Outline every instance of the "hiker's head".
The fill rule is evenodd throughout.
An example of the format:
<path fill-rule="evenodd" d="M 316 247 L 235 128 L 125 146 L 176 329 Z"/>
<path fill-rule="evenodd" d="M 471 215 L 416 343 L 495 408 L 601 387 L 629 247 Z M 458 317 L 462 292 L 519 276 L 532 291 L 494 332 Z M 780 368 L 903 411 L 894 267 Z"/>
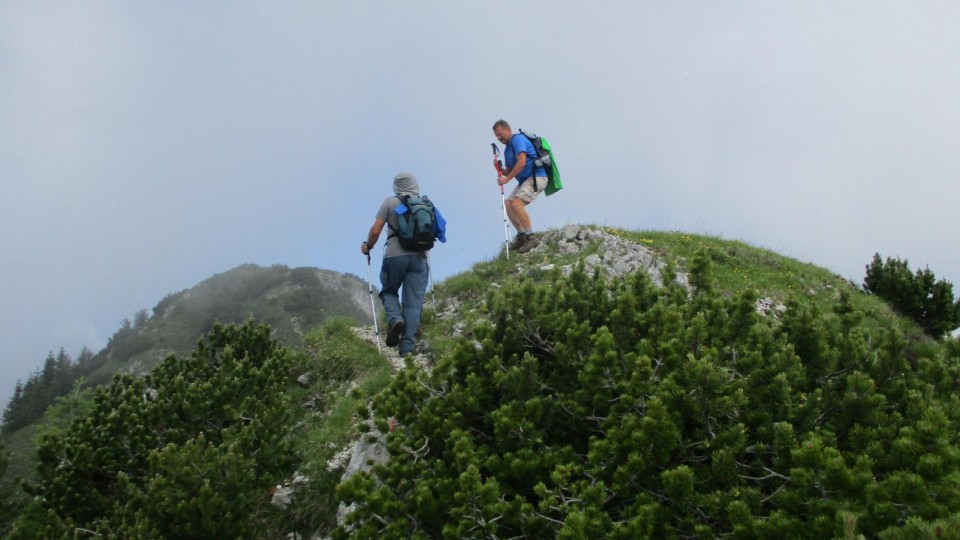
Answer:
<path fill-rule="evenodd" d="M 512 136 L 512 131 L 510 125 L 504 120 L 500 118 L 493 126 L 493 132 L 498 141 L 505 145 L 508 144 Z"/>
<path fill-rule="evenodd" d="M 419 195 L 419 186 L 416 178 L 412 173 L 406 172 L 399 172 L 394 179 L 394 192 L 398 195 L 411 195 L 415 196 Z"/>

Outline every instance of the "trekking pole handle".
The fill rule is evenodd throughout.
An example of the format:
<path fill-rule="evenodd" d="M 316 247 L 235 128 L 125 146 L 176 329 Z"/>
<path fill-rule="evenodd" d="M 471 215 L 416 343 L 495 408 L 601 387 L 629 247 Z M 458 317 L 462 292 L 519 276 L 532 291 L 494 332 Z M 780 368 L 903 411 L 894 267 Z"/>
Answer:
<path fill-rule="evenodd" d="M 498 178 L 503 175 L 503 165 L 501 160 L 496 159 L 495 166 L 498 174 Z M 499 150 L 495 143 L 491 143 L 492 150 L 495 158 L 499 158 L 500 154 Z M 503 187 L 501 184 L 501 190 L 503 193 Z"/>
<path fill-rule="evenodd" d="M 496 162 L 496 167 L 498 174 L 498 176 L 502 176 L 502 169 L 503 165 L 501 160 L 497 159 Z M 499 150 L 495 143 L 491 143 L 491 145 L 493 152 L 495 158 L 499 158 L 500 154 Z"/>

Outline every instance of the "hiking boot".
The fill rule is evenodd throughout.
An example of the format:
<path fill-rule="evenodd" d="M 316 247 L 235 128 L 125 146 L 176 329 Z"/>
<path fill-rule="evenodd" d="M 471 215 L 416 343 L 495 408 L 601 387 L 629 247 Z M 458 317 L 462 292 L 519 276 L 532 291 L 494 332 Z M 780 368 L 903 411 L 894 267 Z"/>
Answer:
<path fill-rule="evenodd" d="M 515 237 L 514 241 L 510 244 L 509 249 L 515 251 L 519 249 L 524 243 L 526 239 L 526 233 L 518 233 Z"/>
<path fill-rule="evenodd" d="M 386 338 L 386 345 L 389 347 L 394 347 L 398 345 L 401 336 L 405 328 L 405 322 L 401 318 L 392 323 L 389 327 Z"/>
<path fill-rule="evenodd" d="M 533 234 L 527 234 L 525 237 L 525 242 L 518 248 L 515 250 L 519 253 L 526 253 L 534 248 L 539 245 L 540 241 L 539 237 Z"/>

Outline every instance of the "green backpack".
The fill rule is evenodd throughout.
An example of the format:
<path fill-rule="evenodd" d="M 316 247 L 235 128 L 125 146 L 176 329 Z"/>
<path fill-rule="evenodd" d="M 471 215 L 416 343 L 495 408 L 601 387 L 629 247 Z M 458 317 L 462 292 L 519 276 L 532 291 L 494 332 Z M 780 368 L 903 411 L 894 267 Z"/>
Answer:
<path fill-rule="evenodd" d="M 563 188 L 559 171 L 556 164 L 555 158 L 549 143 L 546 139 L 533 134 L 529 134 L 520 129 L 519 132 L 525 136 L 533 145 L 537 152 L 539 158 L 533 163 L 537 167 L 543 167 L 547 174 L 548 182 L 544 192 L 547 196 L 552 195 Z"/>
<path fill-rule="evenodd" d="M 401 247 L 408 250 L 423 251 L 433 248 L 436 238 L 435 232 L 436 212 L 435 207 L 428 197 L 404 195 L 403 197 L 397 196 L 402 203 L 393 210 L 397 216 L 398 228 L 389 227 L 396 232 L 387 236 L 397 236 Z"/>

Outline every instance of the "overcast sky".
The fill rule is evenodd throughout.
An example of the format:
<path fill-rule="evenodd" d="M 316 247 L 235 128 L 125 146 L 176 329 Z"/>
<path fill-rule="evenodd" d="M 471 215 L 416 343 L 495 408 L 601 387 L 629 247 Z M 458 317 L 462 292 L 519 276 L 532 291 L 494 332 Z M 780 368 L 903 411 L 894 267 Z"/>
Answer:
<path fill-rule="evenodd" d="M 496 255 L 503 239 L 501 203 L 491 162 L 492 123 L 499 118 L 550 139 L 567 188 L 529 207 L 536 228 L 593 222 L 633 229 L 679 230 L 737 239 L 830 269 L 860 284 L 873 253 L 904 258 L 960 286 L 960 251 L 957 246 L 960 157 L 960 3 L 851 1 L 393 2 L 61 2 L 0 0 L 0 401 L 5 406 L 18 379 L 24 380 L 62 345 L 74 358 L 83 346 L 99 351 L 125 318 L 213 275 L 246 263 L 320 267 L 367 277 L 359 246 L 397 171 L 411 170 L 448 219 L 448 242 L 432 252 L 435 281 Z"/>

